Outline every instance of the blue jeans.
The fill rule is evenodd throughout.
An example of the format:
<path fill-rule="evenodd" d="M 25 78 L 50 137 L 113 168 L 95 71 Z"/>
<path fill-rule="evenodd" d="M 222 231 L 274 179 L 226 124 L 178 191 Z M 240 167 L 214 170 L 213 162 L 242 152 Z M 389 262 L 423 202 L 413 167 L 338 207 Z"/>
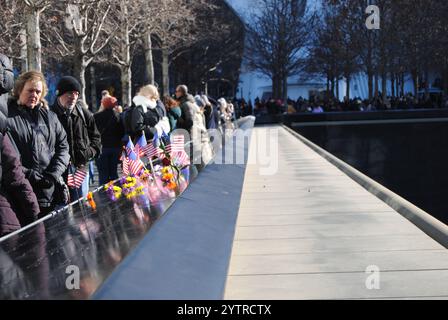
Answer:
<path fill-rule="evenodd" d="M 90 181 L 89 174 L 90 176 L 88 168 L 86 168 L 87 170 L 87 174 L 85 178 L 83 183 L 79 189 L 70 189 L 70 194 L 71 202 L 77 201 L 78 200 L 87 196 L 89 192 L 89 179 Z M 71 172 L 75 172 L 76 170 L 77 169 L 73 166 L 71 166 Z"/>
<path fill-rule="evenodd" d="M 119 159 L 121 152 L 121 148 L 103 148 L 102 153 L 96 162 L 98 168 L 99 178 L 99 185 L 101 186 L 118 179 L 118 173 L 117 168 L 119 163 Z"/>

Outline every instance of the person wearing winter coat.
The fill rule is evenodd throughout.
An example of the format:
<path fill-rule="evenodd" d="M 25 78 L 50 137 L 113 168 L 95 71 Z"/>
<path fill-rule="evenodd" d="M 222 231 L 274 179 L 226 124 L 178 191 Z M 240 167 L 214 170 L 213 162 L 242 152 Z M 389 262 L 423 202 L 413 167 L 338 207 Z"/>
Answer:
<path fill-rule="evenodd" d="M 177 129 L 183 129 L 187 131 L 191 134 L 192 129 L 194 121 L 194 112 L 195 100 L 193 96 L 188 93 L 188 87 L 184 85 L 179 85 L 176 89 L 175 95 L 180 104 L 180 107 L 182 111 L 182 116 L 178 120 L 177 125 Z"/>
<path fill-rule="evenodd" d="M 172 131 L 176 130 L 177 128 L 177 123 L 178 119 L 182 117 L 182 111 L 180 107 L 178 102 L 169 96 L 165 96 L 163 99 L 163 102 L 167 110 L 168 117 L 170 122 L 171 130 Z"/>
<path fill-rule="evenodd" d="M 13 146 L 8 136 L 0 135 L 0 179 L 1 183 L 0 192 L 0 237 L 16 231 L 25 226 L 37 220 L 40 211 L 38 201 L 32 187 L 23 172 L 19 156 Z"/>
<path fill-rule="evenodd" d="M 3 114 L 7 115 L 7 107 L 8 93 L 13 89 L 14 83 L 14 76 L 11 64 L 9 58 L 4 55 L 0 53 L 0 110 Z"/>
<path fill-rule="evenodd" d="M 0 166 L 0 237 L 16 231 L 30 223 L 34 222 L 37 218 L 40 211 L 37 199 L 29 182 L 25 177 L 23 172 L 19 154 L 18 154 L 8 136 L 2 133 L 7 129 L 0 126 Z M 0 54 L 0 109 L 3 115 L 7 115 L 7 102 L 8 92 L 12 90 L 14 83 L 12 68 L 9 59 L 5 56 Z M 6 124 L 5 120 L 2 124 Z"/>
<path fill-rule="evenodd" d="M 70 76 L 66 76 L 61 78 L 57 85 L 57 97 L 51 109 L 56 114 L 66 133 L 69 146 L 70 160 L 70 164 L 69 168 L 64 175 L 64 179 L 67 181 L 68 174 L 75 174 L 77 170 L 81 170 L 87 173 L 80 189 L 71 189 L 71 200 L 75 201 L 86 196 L 89 191 L 89 162 L 97 158 L 101 152 L 101 135 L 97 128 L 94 117 L 90 111 L 85 106 L 80 98 L 81 86 L 77 79 Z"/>
<path fill-rule="evenodd" d="M 133 105 L 131 125 L 131 130 L 133 134 L 132 138 L 137 139 L 144 133 L 148 141 L 153 139 L 157 133 L 158 137 L 162 137 L 164 133 L 169 134 L 171 130 L 170 124 L 165 107 L 161 101 L 157 88 L 152 85 L 148 85 L 141 88 L 138 93 L 133 99 Z"/>
<path fill-rule="evenodd" d="M 46 82 L 43 73 L 32 71 L 22 74 L 16 81 L 12 97 L 8 101 L 7 115 L 0 115 L 14 142 L 21 160 L 25 176 L 29 181 L 37 198 L 40 209 L 40 214 L 44 215 L 51 212 L 60 203 L 55 203 L 55 191 L 61 176 L 66 170 L 69 163 L 69 149 L 65 131 L 55 114 L 51 112 L 44 98 L 47 92 Z"/>
<path fill-rule="evenodd" d="M 95 114 L 94 116 L 98 129 L 101 134 L 102 152 L 97 160 L 97 164 L 99 176 L 99 184 L 103 185 L 111 181 L 118 179 L 118 174 L 117 169 L 122 148 L 122 138 L 124 135 L 124 128 L 119 113 L 114 109 L 117 105 L 117 99 L 110 96 L 102 99 L 101 105 L 103 106 L 103 110 Z"/>

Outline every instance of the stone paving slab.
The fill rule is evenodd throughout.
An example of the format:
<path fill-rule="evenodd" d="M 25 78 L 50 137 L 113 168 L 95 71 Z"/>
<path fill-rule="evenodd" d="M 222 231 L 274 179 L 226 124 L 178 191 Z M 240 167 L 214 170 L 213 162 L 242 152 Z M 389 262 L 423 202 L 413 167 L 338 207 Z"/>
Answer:
<path fill-rule="evenodd" d="M 276 128 L 279 134 L 278 157 L 278 173 L 271 176 L 260 176 L 260 168 L 251 157 L 246 171 L 242 196 L 225 294 L 226 299 L 248 300 L 281 299 L 420 299 L 427 298 L 444 299 L 448 297 L 448 251 L 386 204 L 374 196 L 291 134 L 281 127 L 259 127 L 254 130 L 250 146 L 251 150 L 257 147 L 254 135 L 265 134 L 264 130 Z M 368 290 L 366 286 L 367 276 L 365 269 L 370 266 L 376 266 L 380 269 L 381 290 Z"/>

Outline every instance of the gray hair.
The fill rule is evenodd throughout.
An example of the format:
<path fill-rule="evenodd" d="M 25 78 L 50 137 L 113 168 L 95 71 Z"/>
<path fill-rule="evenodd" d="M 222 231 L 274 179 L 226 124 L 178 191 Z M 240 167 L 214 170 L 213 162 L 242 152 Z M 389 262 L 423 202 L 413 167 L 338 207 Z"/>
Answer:
<path fill-rule="evenodd" d="M 176 88 L 181 91 L 183 95 L 187 95 L 188 93 L 188 87 L 185 85 L 180 85 Z"/>

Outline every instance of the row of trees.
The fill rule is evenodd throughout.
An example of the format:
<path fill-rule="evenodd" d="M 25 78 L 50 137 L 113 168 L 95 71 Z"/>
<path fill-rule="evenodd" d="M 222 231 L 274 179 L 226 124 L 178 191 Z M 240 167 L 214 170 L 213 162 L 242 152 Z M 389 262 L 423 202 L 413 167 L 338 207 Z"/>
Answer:
<path fill-rule="evenodd" d="M 404 95 L 404 84 L 408 79 L 412 79 L 416 97 L 418 90 L 425 87 L 427 95 L 430 84 L 430 73 L 436 72 L 442 80 L 441 84 L 448 94 L 448 21 L 446 17 L 448 10 L 448 2 L 441 0 L 377 0 L 373 1 L 359 0 L 322 0 L 323 6 L 319 26 L 315 31 L 315 42 L 311 49 L 308 70 L 324 75 L 327 79 L 329 93 L 333 92 L 340 79 L 346 79 L 347 85 L 346 97 L 350 97 L 350 82 L 354 75 L 360 72 L 366 73 L 368 80 L 369 98 L 378 97 L 381 90 L 383 102 L 387 99 L 388 79 L 392 96 Z M 370 3 L 378 6 L 380 11 L 380 30 L 369 30 L 365 24 L 367 16 L 365 10 Z"/>
<path fill-rule="evenodd" d="M 207 42 L 219 42 L 232 37 L 232 21 L 222 21 L 218 13 L 223 7 L 223 0 L 154 0 L 150 1 L 144 0 L 0 0 L 0 50 L 21 63 L 21 70 L 41 70 L 49 64 L 60 61 L 70 61 L 75 75 L 80 79 L 83 89 L 82 96 L 85 100 L 86 70 L 93 63 L 105 63 L 117 65 L 121 72 L 122 104 L 131 104 L 132 78 L 132 64 L 137 52 L 144 52 L 146 73 L 150 83 L 155 81 L 154 62 L 155 53 L 160 56 L 163 76 L 163 92 L 167 95 L 170 85 L 170 66 L 176 59 L 189 52 L 195 44 Z M 212 65 L 217 62 L 204 59 L 204 64 Z M 229 51 L 223 50 L 219 53 L 223 56 L 230 55 Z"/>
<path fill-rule="evenodd" d="M 249 67 L 259 71 L 272 79 L 273 97 L 283 99 L 287 94 L 287 79 L 292 76 L 315 75 L 327 77 L 327 92 L 339 94 L 339 82 L 344 79 L 347 83 L 346 97 L 350 98 L 350 84 L 354 76 L 360 73 L 367 74 L 369 98 L 378 97 L 380 91 L 385 102 L 388 90 L 394 96 L 405 95 L 405 84 L 410 78 L 414 82 L 415 94 L 423 87 L 429 95 L 430 75 L 436 73 L 441 81 L 439 85 L 448 93 L 448 1 L 444 0 L 319 0 L 319 11 L 309 10 L 317 2 L 302 0 L 252 0 L 257 6 L 258 10 L 250 17 L 248 25 L 247 58 Z M 366 26 L 366 21 L 369 16 L 365 9 L 371 5 L 375 5 L 379 8 L 380 18 L 380 29 L 374 30 Z"/>

